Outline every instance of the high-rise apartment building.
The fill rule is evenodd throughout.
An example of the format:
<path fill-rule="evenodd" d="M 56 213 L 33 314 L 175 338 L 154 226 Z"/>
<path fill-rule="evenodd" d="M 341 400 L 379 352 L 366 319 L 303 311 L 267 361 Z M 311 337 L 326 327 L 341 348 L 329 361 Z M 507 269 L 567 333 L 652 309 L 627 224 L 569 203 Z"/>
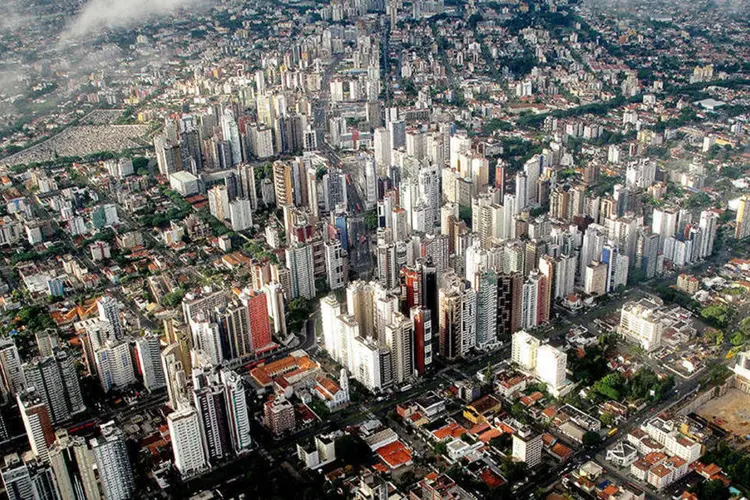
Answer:
<path fill-rule="evenodd" d="M 207 196 L 209 204 L 209 210 L 212 216 L 222 222 L 230 219 L 230 201 L 229 192 L 226 186 L 222 185 L 217 185 L 207 191 Z"/>
<path fill-rule="evenodd" d="M 276 161 L 273 165 L 273 181 L 276 204 L 279 207 L 292 204 L 293 200 L 293 192 L 291 171 L 291 167 L 287 163 L 280 161 Z"/>
<path fill-rule="evenodd" d="M 111 296 L 105 295 L 100 298 L 97 303 L 97 307 L 100 320 L 107 322 L 111 329 L 112 336 L 117 340 L 121 340 L 124 336 L 124 329 L 120 314 L 120 306 L 117 300 Z"/>
<path fill-rule="evenodd" d="M 750 236 L 750 196 L 743 196 L 739 202 L 735 222 L 735 239 L 743 239 Z"/>
<path fill-rule="evenodd" d="M 475 273 L 473 278 L 477 304 L 476 309 L 477 324 L 476 331 L 476 348 L 483 349 L 492 345 L 497 341 L 498 285 L 498 276 L 494 271 L 486 270 Z"/>
<path fill-rule="evenodd" d="M 528 372 L 532 372 L 536 371 L 538 350 L 540 346 L 540 341 L 535 337 L 522 330 L 513 334 L 511 357 L 511 361 L 516 364 L 522 369 Z"/>
<path fill-rule="evenodd" d="M 223 386 L 218 379 L 218 375 L 215 368 L 211 366 L 206 366 L 198 369 L 193 368 L 193 404 L 197 411 L 200 421 L 201 438 L 208 461 L 213 464 L 231 456 L 231 441 L 227 414 L 226 395 Z"/>
<path fill-rule="evenodd" d="M 183 478 L 205 471 L 209 465 L 201 439 L 200 424 L 199 417 L 194 408 L 187 406 L 169 414 L 167 419 L 174 460 L 174 466 Z"/>
<path fill-rule="evenodd" d="M 476 292 L 464 281 L 454 275 L 454 279 L 439 290 L 439 348 L 442 356 L 450 360 L 463 356 L 468 350 L 476 345 Z"/>
<path fill-rule="evenodd" d="M 433 354 L 432 348 L 433 332 L 433 328 L 431 311 L 425 307 L 420 307 L 416 306 L 410 309 L 410 316 L 413 324 L 414 338 L 414 368 L 418 375 L 423 376 L 428 368 L 432 364 Z"/>
<path fill-rule="evenodd" d="M 543 446 L 541 434 L 535 434 L 530 428 L 526 427 L 521 429 L 513 435 L 512 457 L 516 460 L 526 463 L 529 468 L 534 467 L 541 462 L 541 454 Z"/>
<path fill-rule="evenodd" d="M 34 388 L 30 388 L 17 393 L 17 399 L 18 405 L 28 440 L 34 457 L 45 462 L 49 459 L 48 449 L 55 439 L 54 431 L 52 425 L 52 420 L 47 405 L 42 397 L 36 392 Z"/>
<path fill-rule="evenodd" d="M 661 346 L 661 339 L 664 326 L 663 327 L 661 308 L 660 304 L 650 299 L 645 298 L 635 302 L 629 302 L 623 305 L 621 312 L 621 317 L 618 332 L 625 337 L 640 344 L 645 350 L 650 352 Z"/>
<path fill-rule="evenodd" d="M 705 210 L 701 212 L 700 217 L 699 226 L 702 231 L 702 236 L 698 251 L 698 255 L 700 259 L 704 259 L 711 255 L 712 255 L 718 227 L 719 215 L 715 212 L 711 210 Z"/>
<path fill-rule="evenodd" d="M 4 487 L 8 500 L 51 499 L 58 499 L 58 490 L 52 470 L 47 464 L 34 459 L 28 460 L 22 460 L 16 453 L 5 456 L 1 473 Z"/>
<path fill-rule="evenodd" d="M 109 422 L 101 425 L 101 436 L 95 438 L 90 441 L 99 475 L 102 490 L 106 500 L 130 500 L 135 490 L 135 484 L 132 465 L 129 458 L 126 444 L 121 430 L 115 426 L 114 422 Z"/>
<path fill-rule="evenodd" d="M 101 496 L 94 469 L 95 460 L 92 452 L 88 447 L 84 438 L 69 435 L 66 430 L 62 429 L 56 432 L 56 439 L 49 449 L 49 458 L 59 492 L 62 499 L 85 500 L 99 500 Z"/>
<path fill-rule="evenodd" d="M 161 354 L 161 358 L 169 400 L 169 406 L 175 411 L 188 400 L 188 376 L 184 367 L 185 357 L 179 343 L 175 342 L 164 348 Z"/>
<path fill-rule="evenodd" d="M 537 351 L 536 371 L 535 372 L 537 377 L 549 387 L 551 393 L 555 393 L 564 386 L 566 378 L 567 355 L 562 351 L 547 344 L 540 346 Z"/>
<path fill-rule="evenodd" d="M 252 291 L 246 290 L 240 295 L 240 299 L 247 308 L 249 320 L 249 336 L 251 349 L 247 354 L 259 354 L 273 346 L 267 300 L 264 292 Z"/>
<path fill-rule="evenodd" d="M 161 348 L 159 336 L 149 333 L 137 339 L 135 343 L 138 367 L 143 380 L 144 387 L 151 392 L 164 388 L 166 385 L 165 375 L 161 360 Z"/>
<path fill-rule="evenodd" d="M 245 388 L 242 379 L 238 373 L 229 369 L 225 368 L 220 371 L 221 382 L 224 387 L 227 410 L 227 421 L 233 450 L 235 454 L 245 453 L 250 449 L 252 442 L 250 431 L 250 419 L 245 394 Z"/>
<path fill-rule="evenodd" d="M 286 399 L 280 396 L 278 396 L 264 404 L 264 418 L 266 427 L 268 427 L 274 435 L 279 436 L 291 430 L 295 429 L 296 425 L 295 411 L 293 405 Z"/>
<path fill-rule="evenodd" d="M 228 217 L 233 231 L 244 231 L 250 229 L 253 223 L 252 216 L 252 201 L 246 198 L 238 198 L 228 204 L 229 212 Z"/>
<path fill-rule="evenodd" d="M 337 239 L 332 239 L 324 244 L 325 259 L 326 267 L 326 274 L 329 290 L 336 290 L 342 288 L 346 285 L 347 277 L 346 252 L 343 247 L 341 241 Z"/>
<path fill-rule="evenodd" d="M 107 392 L 114 387 L 123 387 L 137 382 L 134 370 L 129 343 L 122 341 L 110 341 L 95 351 L 95 358 L 96 366 L 102 388 Z"/>
<path fill-rule="evenodd" d="M 42 359 L 36 359 L 23 365 L 24 374 L 29 388 L 33 387 L 37 393 L 46 404 L 49 411 L 52 422 L 57 423 L 67 420 L 73 415 L 85 410 L 78 378 L 73 359 L 67 352 L 61 349 L 55 349 L 54 354 Z"/>
<path fill-rule="evenodd" d="M 316 294 L 315 279 L 314 274 L 313 249 L 311 244 L 296 243 L 290 246 L 286 250 L 286 265 L 291 274 L 291 282 L 292 292 L 290 300 L 299 297 L 310 299 L 314 298 Z"/>
<path fill-rule="evenodd" d="M 233 111 L 230 109 L 224 109 L 220 121 L 223 139 L 229 143 L 231 147 L 231 154 L 232 158 L 231 167 L 242 163 L 243 159 L 240 133 L 238 125 L 235 119 Z"/>
<path fill-rule="evenodd" d="M 391 321 L 385 328 L 385 344 L 391 349 L 391 354 L 393 377 L 395 383 L 399 384 L 413 377 L 414 371 L 414 344 L 413 340 L 414 334 L 412 321 L 400 313 L 396 312 L 392 317 Z"/>
<path fill-rule="evenodd" d="M 22 366 L 22 362 L 14 341 L 11 337 L 6 337 L 0 340 L 0 391 L 4 402 L 14 399 L 17 393 L 23 390 L 26 386 L 26 382 Z"/>

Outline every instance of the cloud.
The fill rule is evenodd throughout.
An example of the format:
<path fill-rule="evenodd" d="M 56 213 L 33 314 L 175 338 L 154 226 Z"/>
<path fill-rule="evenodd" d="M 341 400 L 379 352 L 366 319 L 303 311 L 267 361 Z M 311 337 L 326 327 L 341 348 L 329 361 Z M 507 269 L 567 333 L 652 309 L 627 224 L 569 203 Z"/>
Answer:
<path fill-rule="evenodd" d="M 29 23 L 31 19 L 20 12 L 20 3 L 16 0 L 7 0 L 0 3 L 0 32 L 13 31 Z"/>
<path fill-rule="evenodd" d="M 98 32 L 103 29 L 114 28 L 127 28 L 157 17 L 163 17 L 174 13 L 182 8 L 195 7 L 202 3 L 206 3 L 206 0 L 89 0 L 62 35 L 62 39 L 77 39 Z"/>

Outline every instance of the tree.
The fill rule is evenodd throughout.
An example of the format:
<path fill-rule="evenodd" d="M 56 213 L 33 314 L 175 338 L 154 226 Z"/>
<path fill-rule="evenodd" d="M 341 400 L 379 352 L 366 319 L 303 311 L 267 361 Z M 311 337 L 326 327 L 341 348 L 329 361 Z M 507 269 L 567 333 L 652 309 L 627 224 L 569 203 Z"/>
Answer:
<path fill-rule="evenodd" d="M 527 463 L 515 461 L 511 456 L 506 456 L 502 459 L 500 467 L 503 474 L 509 482 L 515 481 L 525 476 L 528 468 Z"/>
<path fill-rule="evenodd" d="M 671 376 L 659 377 L 654 371 L 649 368 L 644 368 L 640 370 L 631 378 L 629 386 L 629 394 L 630 398 L 635 399 L 649 398 L 657 401 L 664 398 L 674 386 L 674 380 Z"/>
<path fill-rule="evenodd" d="M 594 346 L 586 349 L 584 356 L 580 358 L 576 357 L 572 357 L 569 361 L 574 380 L 577 382 L 581 382 L 585 385 L 590 385 L 607 374 L 608 370 L 606 358 L 604 349 L 599 346 Z"/>
<path fill-rule="evenodd" d="M 147 158 L 141 157 L 133 157 L 132 160 L 133 166 L 136 171 L 140 170 L 141 169 L 147 169 L 150 162 L 151 161 Z"/>
<path fill-rule="evenodd" d="M 302 297 L 298 297 L 290 301 L 287 315 L 287 319 L 290 331 L 294 332 L 299 331 L 310 316 L 314 308 L 313 302 Z"/>
<path fill-rule="evenodd" d="M 713 304 L 703 308 L 700 313 L 701 317 L 718 328 L 725 328 L 728 322 L 729 312 L 728 306 L 724 304 Z"/>
<path fill-rule="evenodd" d="M 704 463 L 714 463 L 721 467 L 731 478 L 734 481 L 746 489 L 750 486 L 750 454 L 745 450 L 735 448 L 726 441 L 720 441 L 716 448 L 707 452 L 701 460 Z M 698 495 L 701 500 L 705 497 Z"/>
<path fill-rule="evenodd" d="M 612 373 L 605 376 L 594 384 L 593 391 L 611 400 L 620 400 L 623 389 L 625 385 L 625 381 L 622 375 L 618 373 Z"/>
<path fill-rule="evenodd" d="M 368 458 L 371 454 L 369 447 L 360 437 L 352 435 L 346 435 L 335 441 L 335 449 L 337 458 L 344 464 L 350 465 L 357 467 L 365 464 Z"/>
<path fill-rule="evenodd" d="M 609 412 L 605 412 L 601 414 L 599 419 L 602 424 L 607 427 L 611 427 L 614 423 L 615 420 L 613 415 Z"/>
<path fill-rule="evenodd" d="M 724 341 L 724 332 L 713 328 L 709 328 L 704 332 L 704 337 L 709 341 L 714 343 L 714 345 L 718 347 L 722 345 Z"/>
<path fill-rule="evenodd" d="M 498 130 L 507 131 L 513 130 L 513 126 L 509 123 L 505 121 L 498 118 L 493 118 L 484 123 L 483 132 L 488 135 L 490 135 L 494 132 Z"/>
<path fill-rule="evenodd" d="M 364 216 L 364 221 L 365 225 L 368 230 L 373 231 L 378 228 L 378 218 L 377 214 L 375 210 L 371 210 L 366 212 Z"/>
<path fill-rule="evenodd" d="M 750 336 L 750 317 L 743 319 L 739 327 L 741 332 L 743 332 L 746 336 Z"/>
<path fill-rule="evenodd" d="M 691 489 L 692 492 L 696 494 L 699 499 L 704 500 L 727 500 L 731 497 L 729 489 L 721 480 L 716 479 L 714 480 L 701 482 Z"/>
<path fill-rule="evenodd" d="M 433 450 L 436 455 L 441 456 L 447 453 L 447 447 L 446 443 L 442 442 L 439 442 L 434 445 Z"/>
<path fill-rule="evenodd" d="M 602 439 L 599 433 L 591 431 L 587 431 L 583 436 L 582 441 L 583 445 L 589 447 L 595 446 L 599 444 Z"/>
<path fill-rule="evenodd" d="M 170 307 L 174 307 L 178 305 L 183 299 L 185 294 L 185 289 L 179 288 L 168 293 L 163 297 L 162 301 L 165 306 Z"/>
<path fill-rule="evenodd" d="M 459 206 L 459 219 L 465 222 L 468 227 L 472 227 L 472 211 L 471 207 Z"/>
<path fill-rule="evenodd" d="M 736 331 L 733 335 L 730 340 L 733 346 L 737 347 L 742 346 L 745 342 L 745 335 L 740 331 Z"/>
<path fill-rule="evenodd" d="M 710 196 L 704 192 L 699 192 L 691 195 L 687 200 L 686 205 L 689 208 L 700 208 L 708 206 L 711 202 Z"/>

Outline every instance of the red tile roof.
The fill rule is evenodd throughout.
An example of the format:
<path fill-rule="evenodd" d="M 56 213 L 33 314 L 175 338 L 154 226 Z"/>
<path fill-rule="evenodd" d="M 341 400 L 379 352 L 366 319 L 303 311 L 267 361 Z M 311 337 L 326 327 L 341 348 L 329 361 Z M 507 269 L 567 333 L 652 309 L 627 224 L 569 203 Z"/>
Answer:
<path fill-rule="evenodd" d="M 386 465 L 387 464 L 392 470 L 403 465 L 409 464 L 412 460 L 412 456 L 410 451 L 404 444 L 399 441 L 395 441 L 378 449 L 377 453 Z"/>

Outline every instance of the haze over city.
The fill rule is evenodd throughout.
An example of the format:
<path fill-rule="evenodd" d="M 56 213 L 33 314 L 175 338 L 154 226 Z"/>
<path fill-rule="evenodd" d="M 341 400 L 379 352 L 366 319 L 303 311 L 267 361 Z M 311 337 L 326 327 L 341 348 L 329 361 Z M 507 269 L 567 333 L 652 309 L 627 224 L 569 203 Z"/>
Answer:
<path fill-rule="evenodd" d="M 750 487 L 750 102 L 750 2 L 743 0 L 298 0 L 4 0 L 0 9 L 0 494 L 10 500 L 247 499 L 464 500 L 494 499 L 719 500 L 747 498 Z"/>

